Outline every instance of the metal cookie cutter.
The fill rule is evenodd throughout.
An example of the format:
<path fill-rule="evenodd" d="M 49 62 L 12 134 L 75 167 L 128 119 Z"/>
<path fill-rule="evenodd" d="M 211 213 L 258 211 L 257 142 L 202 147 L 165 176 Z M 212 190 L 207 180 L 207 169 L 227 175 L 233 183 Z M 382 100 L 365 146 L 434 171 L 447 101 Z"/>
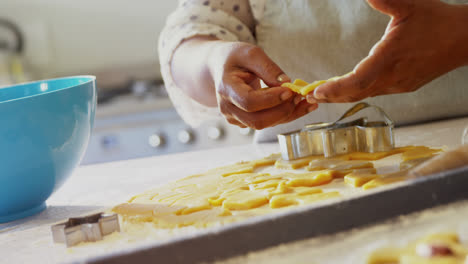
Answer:
<path fill-rule="evenodd" d="M 82 242 L 92 242 L 102 240 L 103 236 L 107 235 L 115 231 L 121 231 L 117 214 L 112 214 L 98 213 L 91 215 L 82 217 L 70 218 L 65 222 L 54 225 L 51 227 L 53 239 L 55 243 L 65 243 L 68 248 Z"/>
<path fill-rule="evenodd" d="M 388 151 L 394 148 L 394 137 L 393 133 L 394 123 L 380 107 L 375 106 L 364 103 L 358 103 L 351 108 L 336 121 L 332 123 L 316 123 L 305 126 L 302 130 L 300 130 L 278 135 L 278 139 L 283 160 L 292 160 L 312 155 L 323 155 L 327 157 L 354 152 L 375 152 Z M 367 117 L 360 118 L 349 122 L 339 122 L 345 119 L 368 107 L 374 108 L 383 120 L 379 121 L 369 122 Z"/>

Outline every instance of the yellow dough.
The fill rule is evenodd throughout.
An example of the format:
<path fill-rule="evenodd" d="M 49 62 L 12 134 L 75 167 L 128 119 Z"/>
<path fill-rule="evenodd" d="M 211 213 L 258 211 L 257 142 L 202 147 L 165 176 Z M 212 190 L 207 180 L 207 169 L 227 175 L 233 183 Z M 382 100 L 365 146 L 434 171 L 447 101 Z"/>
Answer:
<path fill-rule="evenodd" d="M 355 152 L 344 155 L 341 157 L 351 160 L 364 160 L 373 161 L 377 160 L 406 151 L 408 149 L 400 148 L 396 148 L 390 151 L 382 152 L 369 153 L 367 152 Z"/>
<path fill-rule="evenodd" d="M 381 175 L 377 175 L 376 173 L 376 169 L 374 168 L 365 168 L 367 169 L 363 169 L 353 170 L 351 173 L 344 176 L 344 182 L 354 187 L 360 187 L 366 183 L 377 178 L 381 177 Z"/>
<path fill-rule="evenodd" d="M 269 203 L 271 208 L 278 208 L 290 206 L 294 205 L 305 204 L 321 200 L 340 197 L 339 192 L 334 191 L 332 192 L 328 192 L 324 193 L 320 192 L 310 195 L 301 195 L 297 193 L 289 194 L 285 194 L 277 195 L 272 198 Z"/>
<path fill-rule="evenodd" d="M 304 96 L 313 91 L 319 86 L 322 84 L 326 83 L 328 81 L 335 80 L 341 77 L 339 75 L 338 77 L 334 77 L 327 80 L 323 80 L 315 81 L 311 83 L 307 83 L 306 81 L 300 79 L 296 79 L 293 83 L 284 83 L 283 82 L 282 87 L 286 87 L 290 89 L 294 92 L 300 94 Z"/>
<path fill-rule="evenodd" d="M 324 157 L 322 156 L 311 156 L 307 157 L 289 161 L 281 159 L 281 158 L 276 161 L 275 166 L 276 168 L 281 169 L 298 169 L 307 166 L 312 160 L 317 159 L 324 159 Z"/>
<path fill-rule="evenodd" d="M 378 177 L 375 179 L 371 180 L 363 185 L 362 186 L 363 189 L 365 190 L 372 189 L 378 187 L 379 187 L 393 183 L 395 183 L 403 181 L 407 179 L 407 177 L 405 176 L 380 176 L 382 177 Z"/>
<path fill-rule="evenodd" d="M 285 178 L 288 179 L 287 184 L 288 186 L 295 187 L 310 187 L 322 185 L 326 184 L 332 181 L 334 177 L 335 173 L 334 171 L 326 170 L 322 170 L 322 171 L 307 173 L 295 174 L 289 173 L 291 174 L 285 174 Z"/>
<path fill-rule="evenodd" d="M 342 77 L 344 77 L 350 74 L 351 74 L 351 72 L 347 74 L 346 75 L 333 77 L 329 79 L 325 80 L 320 80 L 309 83 L 305 81 L 300 79 L 296 79 L 293 83 L 284 83 L 283 82 L 282 87 L 286 87 L 290 89 L 294 92 L 302 95 L 305 96 L 309 93 L 313 91 L 319 86 L 329 81 L 337 80 L 338 79 Z"/>
<path fill-rule="evenodd" d="M 426 147 L 411 146 L 395 149 L 389 152 L 369 153 L 352 153 L 333 158 L 326 158 L 322 156 L 313 156 L 291 161 L 282 160 L 279 154 L 274 154 L 264 158 L 250 161 L 245 161 L 208 170 L 204 173 L 189 176 L 134 196 L 127 203 L 116 206 L 112 210 L 121 216 L 124 223 L 151 223 L 157 228 L 177 228 L 187 226 L 206 227 L 240 221 L 246 218 L 286 209 L 292 206 L 301 206 L 318 202 L 322 200 L 340 197 L 340 192 L 323 187 L 335 180 L 339 185 L 343 182 L 340 178 L 344 177 L 345 183 L 353 187 L 360 187 L 365 190 L 405 180 L 404 176 L 396 175 L 377 175 L 374 166 L 374 161 L 399 153 L 406 164 L 400 166 L 406 169 L 422 159 L 430 157 L 440 151 Z M 275 168 L 284 169 L 270 172 Z"/>
<path fill-rule="evenodd" d="M 393 247 L 383 248 L 376 250 L 370 254 L 367 260 L 367 264 L 382 264 L 386 263 L 403 264 L 462 264 L 466 263 L 465 260 L 468 254 L 468 250 L 465 246 L 461 244 L 457 235 L 453 233 L 438 233 L 429 235 L 409 244 L 403 248 L 397 248 Z"/>
<path fill-rule="evenodd" d="M 226 166 L 211 170 L 204 174 L 193 175 L 161 187 L 153 189 L 132 198 L 128 203 L 117 206 L 112 210 L 122 216 L 124 222 L 132 223 L 141 222 L 152 222 L 157 228 L 176 228 L 185 226 L 206 227 L 213 225 L 238 221 L 247 217 L 268 213 L 290 205 L 302 205 L 340 196 L 338 192 L 330 192 L 324 193 L 315 186 L 325 185 L 334 179 L 335 171 L 328 170 L 300 173 L 284 173 L 273 175 L 266 173 L 254 173 L 250 168 L 267 164 L 273 165 L 274 161 L 267 158 L 255 161 L 239 163 L 231 166 Z M 249 171 L 243 168 L 248 165 Z"/>
<path fill-rule="evenodd" d="M 437 153 L 443 151 L 440 149 L 434 149 L 424 146 L 410 146 L 402 148 L 405 150 L 402 155 L 403 162 L 404 161 L 408 161 L 417 159 L 428 158 L 433 156 Z"/>
<path fill-rule="evenodd" d="M 373 168 L 373 163 L 368 161 L 350 160 L 345 160 L 337 158 L 335 159 L 333 158 L 331 159 L 312 160 L 309 164 L 309 166 L 305 168 L 310 171 L 318 171 L 327 169 L 335 171 L 335 177 L 343 177 L 347 174 L 351 173 L 353 170 L 358 169 L 369 168 Z"/>

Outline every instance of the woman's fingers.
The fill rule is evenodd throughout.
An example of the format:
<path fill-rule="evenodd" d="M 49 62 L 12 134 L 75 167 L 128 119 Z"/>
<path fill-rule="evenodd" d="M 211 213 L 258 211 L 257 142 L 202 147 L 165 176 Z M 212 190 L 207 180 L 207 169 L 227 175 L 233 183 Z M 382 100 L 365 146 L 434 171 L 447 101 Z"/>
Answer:
<path fill-rule="evenodd" d="M 239 54 L 236 61 L 238 65 L 252 72 L 261 79 L 270 87 L 279 86 L 285 82 L 289 82 L 290 78 L 286 75 L 276 63 L 271 60 L 268 56 L 260 47 L 252 45 L 244 47 Z"/>
<path fill-rule="evenodd" d="M 422 1 L 420 0 L 397 0 L 399 1 L 391 0 L 367 0 L 370 6 L 376 10 L 388 15 L 396 18 L 403 17 L 407 15 L 414 10 L 415 2 L 418 1 Z M 427 0 L 421 0 L 424 1 L 429 1 Z"/>
<path fill-rule="evenodd" d="M 231 44 L 230 49 L 222 49 L 228 51 L 222 70 L 222 74 L 218 74 L 220 67 L 213 68 L 212 72 L 216 78 L 215 78 L 218 106 L 221 112 L 226 118 L 229 123 L 240 126 L 247 126 L 258 130 L 277 125 L 278 124 L 291 121 L 300 117 L 315 109 L 316 105 L 311 106 L 300 96 L 295 95 L 289 88 L 281 87 L 281 84 L 291 80 L 284 73 L 279 66 L 274 63 L 259 47 L 243 43 Z M 262 81 L 270 87 L 261 89 L 259 80 L 264 80 Z"/>
<path fill-rule="evenodd" d="M 303 100 L 297 104 L 294 110 L 290 115 L 289 117 L 288 117 L 280 123 L 287 123 L 295 120 L 317 109 L 318 108 L 318 104 L 310 104 L 305 100 Z"/>
<path fill-rule="evenodd" d="M 253 112 L 246 112 L 226 100 L 222 100 L 220 104 L 220 109 L 229 123 L 242 127 L 247 126 L 258 130 L 284 123 L 287 123 L 299 118 L 317 109 L 318 105 L 316 104 L 309 104 L 306 100 L 302 100 L 296 104 L 293 99 L 270 109 Z"/>
<path fill-rule="evenodd" d="M 289 100 L 293 95 L 292 91 L 284 87 L 275 87 L 263 89 L 254 89 L 237 76 L 229 76 L 221 85 L 223 86 L 218 89 L 219 94 L 225 99 L 230 101 L 239 108 L 246 112 L 255 112 L 271 108 L 279 105 Z"/>
<path fill-rule="evenodd" d="M 248 127 L 236 119 L 232 117 L 226 117 L 227 122 L 233 125 L 235 125 L 242 128 L 245 128 Z"/>
<path fill-rule="evenodd" d="M 230 116 L 234 118 L 243 124 L 247 126 L 258 130 L 263 129 L 267 127 L 273 126 L 279 123 L 288 118 L 295 109 L 295 105 L 292 100 L 285 102 L 282 104 L 272 108 L 255 112 L 246 112 L 239 108 L 235 105 L 228 101 L 224 100 L 220 104 L 220 109 L 222 113 L 226 116 Z"/>

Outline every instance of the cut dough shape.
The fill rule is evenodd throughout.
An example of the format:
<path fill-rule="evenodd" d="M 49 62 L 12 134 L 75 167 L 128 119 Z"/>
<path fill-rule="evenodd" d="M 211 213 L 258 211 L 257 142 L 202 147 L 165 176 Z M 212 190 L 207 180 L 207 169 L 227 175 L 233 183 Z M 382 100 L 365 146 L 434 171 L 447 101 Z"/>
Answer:
<path fill-rule="evenodd" d="M 341 197 L 341 194 L 337 191 L 329 191 L 331 192 L 318 193 L 318 194 L 303 196 L 299 196 L 299 200 L 301 203 L 302 204 L 307 204 L 323 200 L 328 199 Z"/>
<path fill-rule="evenodd" d="M 374 168 L 365 168 L 367 169 L 362 169 L 354 170 L 350 173 L 345 176 L 344 177 L 344 182 L 354 187 L 360 187 L 366 183 L 379 177 L 381 177 L 381 175 L 377 175 L 376 173 L 376 169 Z"/>
<path fill-rule="evenodd" d="M 269 204 L 271 208 L 278 208 L 309 203 L 327 199 L 339 197 L 340 196 L 339 192 L 335 192 L 337 191 L 323 193 L 320 189 L 316 189 L 316 192 L 305 195 L 305 194 L 301 195 L 297 193 L 283 194 L 273 196 L 270 200 Z"/>
<path fill-rule="evenodd" d="M 309 164 L 309 166 L 305 168 L 310 171 L 318 171 L 327 169 L 335 171 L 335 177 L 343 177 L 347 174 L 351 173 L 353 170 L 358 169 L 369 168 L 373 168 L 373 163 L 368 161 L 346 160 L 341 159 L 337 158 L 333 158 L 331 159 L 312 160 Z"/>
<path fill-rule="evenodd" d="M 390 184 L 404 181 L 408 178 L 405 176 L 385 176 L 385 175 L 378 178 L 372 180 L 362 185 L 362 188 L 365 190 L 372 189 L 378 187 L 384 186 Z"/>
<path fill-rule="evenodd" d="M 265 193 L 257 191 L 251 191 L 241 190 L 241 191 L 229 194 L 227 194 L 223 203 L 222 202 L 222 207 L 229 210 L 246 210 L 259 207 L 263 205 L 268 203 L 268 199 Z"/>
<path fill-rule="evenodd" d="M 296 174 L 288 173 L 290 174 L 285 174 L 284 179 L 288 179 L 287 184 L 288 186 L 293 187 L 310 187 L 323 185 L 329 183 L 333 180 L 334 176 L 334 172 L 329 170 L 324 170 L 322 171 L 313 172 L 307 173 Z"/>
<path fill-rule="evenodd" d="M 423 157 L 425 158 L 413 159 L 401 162 L 399 167 L 401 171 L 402 170 L 408 170 L 415 167 L 424 162 L 430 159 L 432 157 Z"/>
<path fill-rule="evenodd" d="M 245 173 L 250 173 L 254 172 L 255 166 L 256 168 L 255 164 L 248 162 L 241 162 L 232 165 L 228 165 L 223 167 L 221 167 L 207 171 L 207 174 L 219 174 L 224 177 L 227 177 L 231 175 Z"/>
<path fill-rule="evenodd" d="M 281 156 L 281 154 L 277 153 L 273 154 L 271 154 L 271 155 L 261 159 L 251 161 L 249 162 L 255 166 L 255 168 L 262 166 L 266 166 L 275 164 L 275 163 Z"/>
<path fill-rule="evenodd" d="M 441 149 L 434 149 L 424 146 L 407 146 L 409 147 L 404 147 L 405 151 L 403 152 L 402 157 L 403 162 L 417 159 L 426 158 L 432 157 L 435 154 L 442 151 Z"/>
<path fill-rule="evenodd" d="M 366 152 L 355 152 L 343 155 L 343 157 L 345 157 L 350 160 L 364 160 L 373 161 L 382 159 L 389 156 L 401 153 L 405 151 L 405 149 L 401 148 L 396 148 L 394 149 L 389 151 L 379 152 L 370 153 Z"/>
<path fill-rule="evenodd" d="M 277 160 L 275 164 L 275 168 L 282 169 L 298 169 L 307 166 L 312 160 L 319 159 L 324 159 L 324 157 L 322 156 L 311 156 L 307 157 L 289 161 L 281 159 L 281 158 Z"/>
<path fill-rule="evenodd" d="M 113 210 L 116 214 L 117 213 L 121 215 L 132 216 L 140 215 L 138 216 L 157 216 L 169 214 L 176 214 L 187 207 L 183 206 L 170 206 L 162 204 L 139 204 L 131 203 L 133 204 L 125 203 L 114 207 Z"/>

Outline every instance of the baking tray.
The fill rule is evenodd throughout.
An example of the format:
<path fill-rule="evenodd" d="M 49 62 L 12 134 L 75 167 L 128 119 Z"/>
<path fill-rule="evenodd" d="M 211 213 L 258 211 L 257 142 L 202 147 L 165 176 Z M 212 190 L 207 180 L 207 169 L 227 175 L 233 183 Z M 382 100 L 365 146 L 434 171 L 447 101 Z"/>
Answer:
<path fill-rule="evenodd" d="M 461 168 L 425 177 L 368 192 L 360 196 L 326 204 L 292 209 L 294 210 L 254 218 L 215 229 L 206 229 L 196 235 L 181 237 L 162 243 L 156 242 L 147 246 L 84 260 L 82 263 L 198 263 L 224 259 L 284 243 L 325 235 L 373 224 L 402 215 L 468 198 L 468 167 Z"/>

